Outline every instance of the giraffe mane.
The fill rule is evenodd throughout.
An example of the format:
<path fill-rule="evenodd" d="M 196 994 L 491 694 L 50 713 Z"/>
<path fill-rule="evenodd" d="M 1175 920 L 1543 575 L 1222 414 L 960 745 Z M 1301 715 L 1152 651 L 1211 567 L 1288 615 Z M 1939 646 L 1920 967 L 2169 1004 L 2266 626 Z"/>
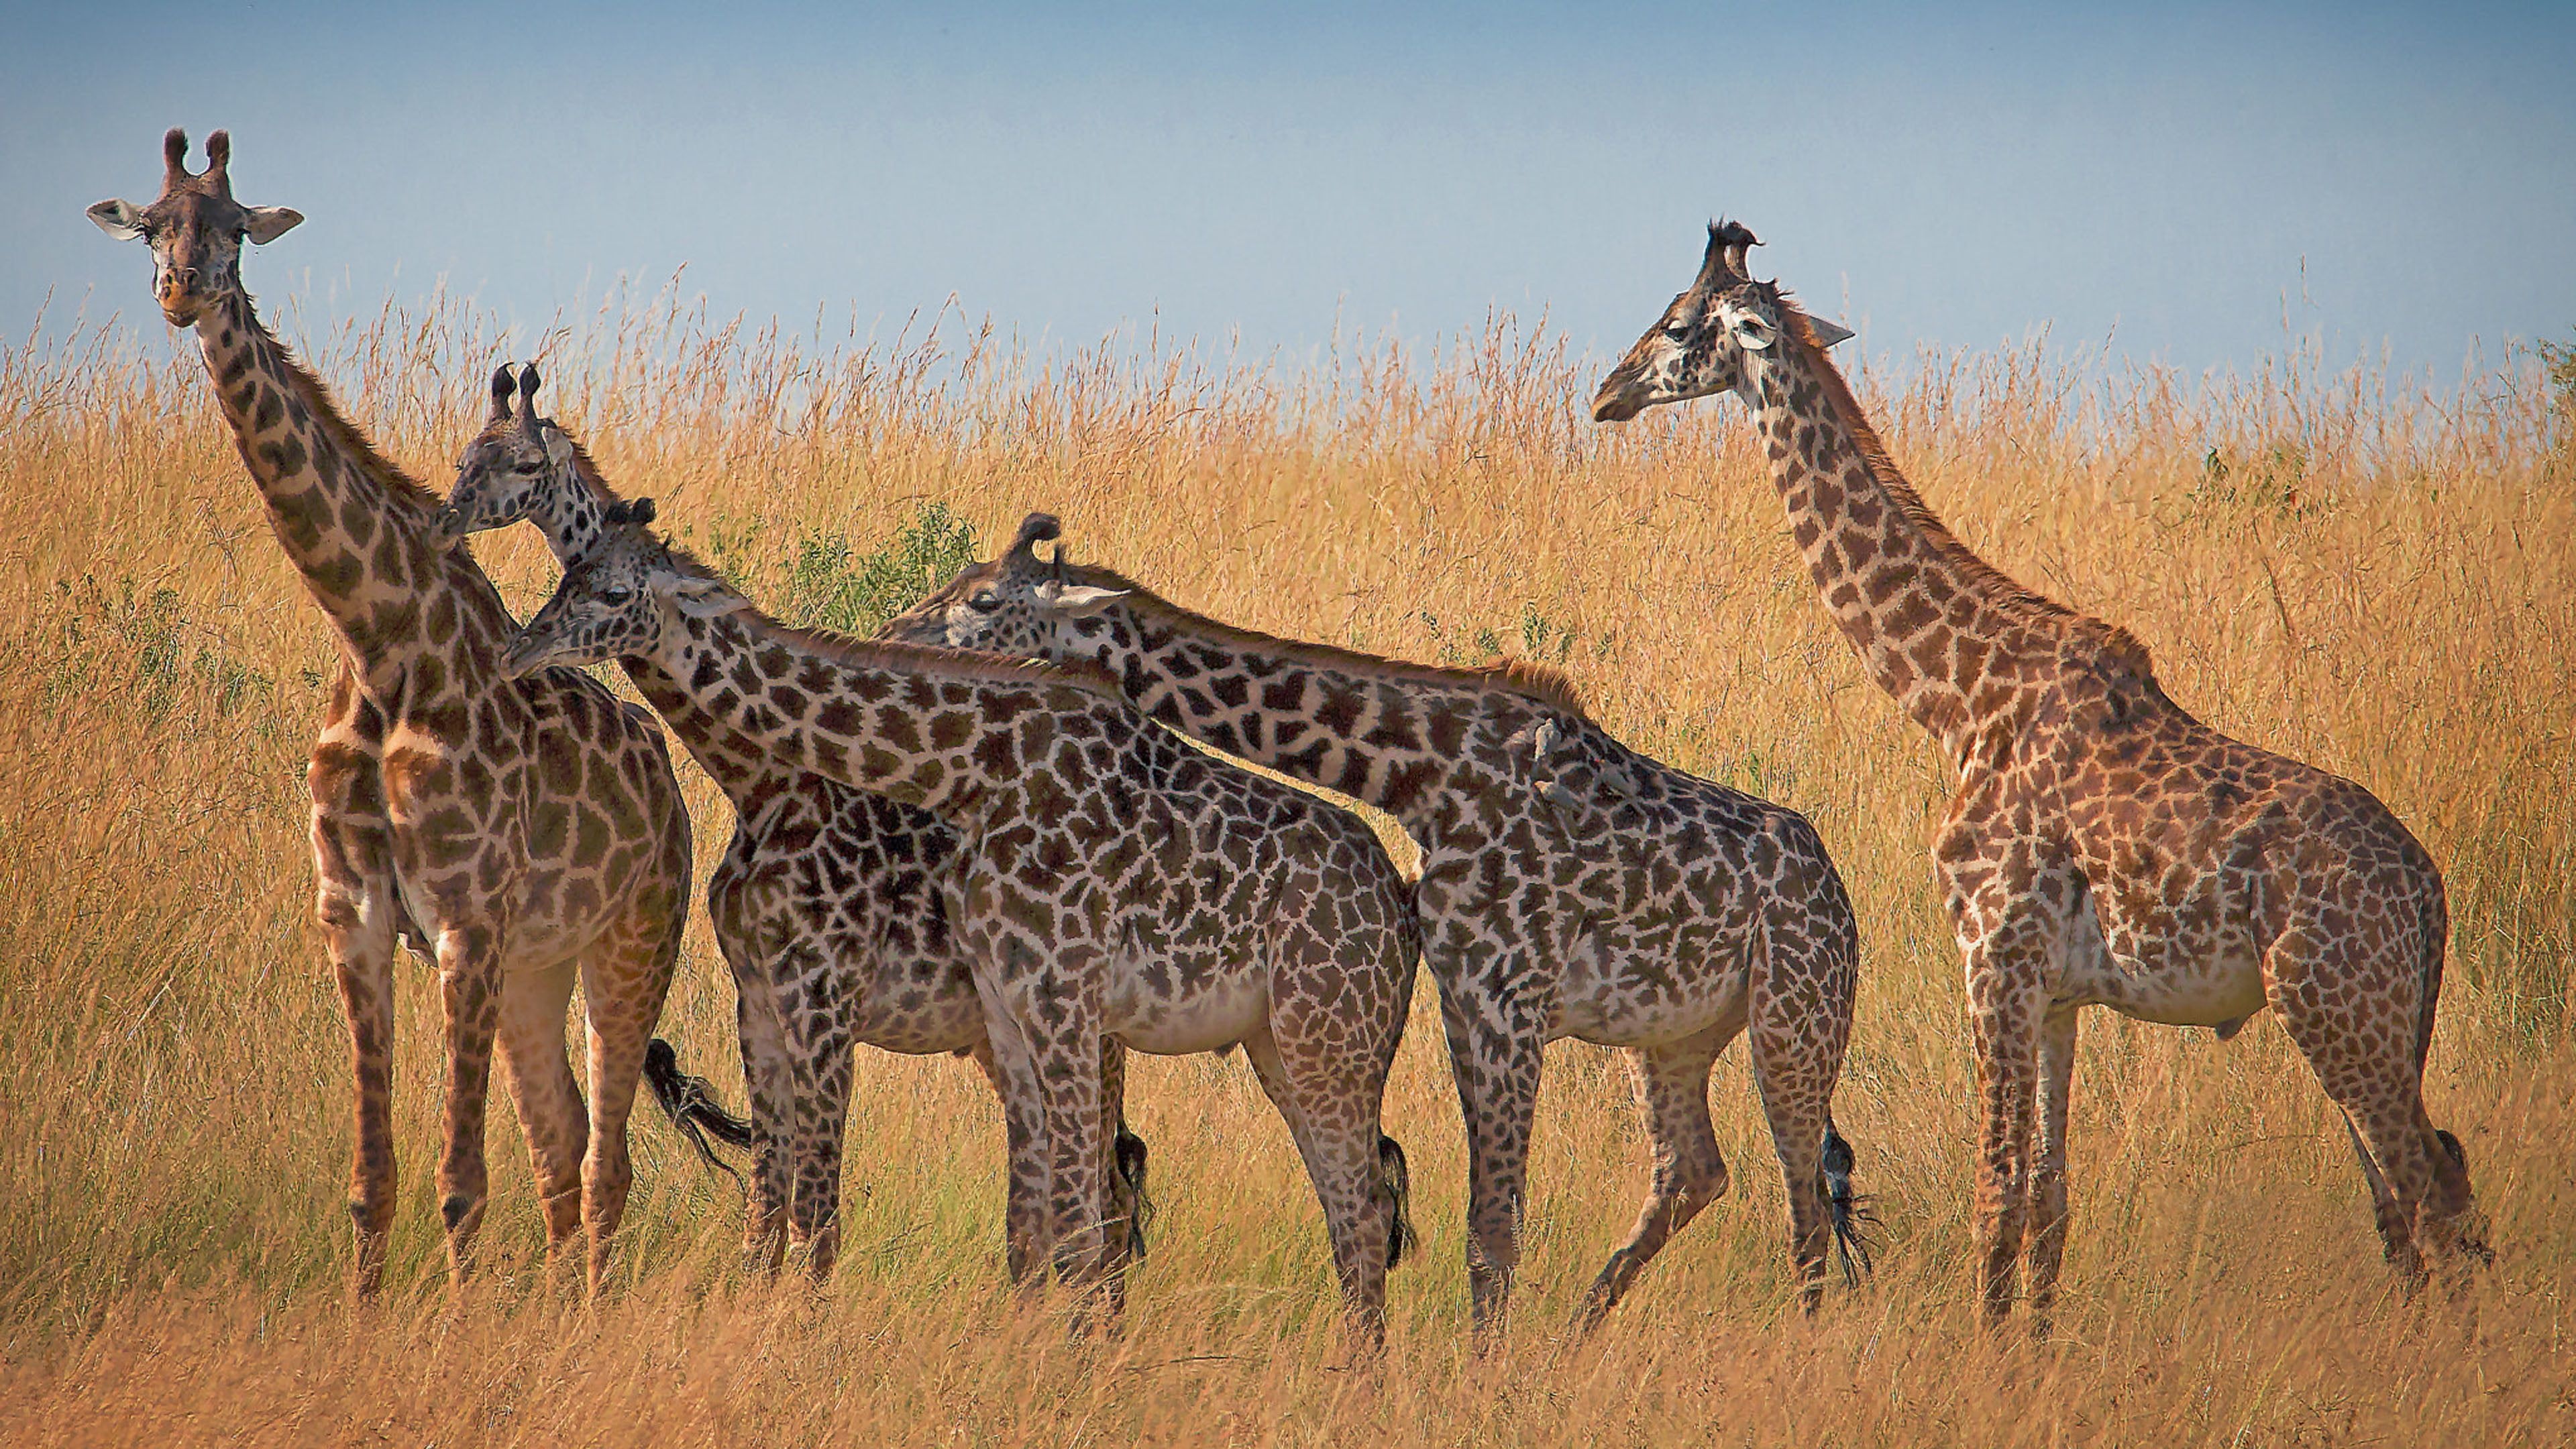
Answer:
<path fill-rule="evenodd" d="M 313 415 L 321 431 L 350 463 L 360 468 L 383 487 L 389 503 L 408 511 L 416 520 L 426 520 L 442 503 L 438 496 L 380 453 L 369 438 L 339 410 L 329 389 L 267 326 L 247 292 L 243 292 L 238 324 L 254 328 L 269 342 L 286 374 L 287 383 Z"/>
<path fill-rule="evenodd" d="M 1891 457 L 1848 384 L 1813 331 L 1803 309 L 1788 290 L 1772 286 L 1771 291 L 1791 332 L 1822 384 L 1829 405 L 1840 413 L 1860 452 L 1865 467 L 1902 516 L 1915 526 L 1934 548 L 1973 582 L 1991 586 L 1999 603 L 2043 616 L 2081 619 L 2083 614 L 2031 589 L 1981 558 L 1952 532 L 1941 517 L 1924 501 Z"/>
<path fill-rule="evenodd" d="M 1283 638 L 1219 621 L 1174 603 L 1141 584 L 1105 567 L 1067 563 L 1066 574 L 1088 585 L 1125 591 L 1130 596 L 1123 601 L 1138 615 L 1176 622 L 1189 632 L 1362 678 L 1427 684 L 1517 696 L 1583 719 L 1591 718 L 1578 687 L 1564 671 L 1533 661 L 1512 658 L 1493 666 L 1455 667 L 1416 663 L 1327 644 Z"/>
<path fill-rule="evenodd" d="M 796 649 L 839 663 L 906 674 L 1043 687 L 1066 687 L 1133 709 L 1112 673 L 1096 661 L 1078 660 L 1055 663 L 945 647 L 860 639 L 828 630 L 788 625 L 751 603 L 744 609 L 770 633 Z M 685 575 L 731 583 L 685 548 L 665 540 L 661 543 L 672 566 Z"/>

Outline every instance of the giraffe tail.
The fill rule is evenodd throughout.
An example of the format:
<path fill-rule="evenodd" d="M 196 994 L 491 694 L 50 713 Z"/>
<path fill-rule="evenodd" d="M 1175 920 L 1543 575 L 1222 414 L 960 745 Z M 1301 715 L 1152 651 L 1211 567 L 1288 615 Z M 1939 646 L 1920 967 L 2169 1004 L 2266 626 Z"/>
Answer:
<path fill-rule="evenodd" d="M 658 1105 L 707 1164 L 741 1181 L 739 1172 L 722 1158 L 708 1141 L 709 1135 L 730 1146 L 747 1149 L 755 1145 L 752 1124 L 725 1111 L 714 1099 L 711 1085 L 703 1078 L 686 1075 L 680 1069 L 674 1048 L 665 1040 L 657 1037 L 648 1042 L 642 1074 Z"/>
<path fill-rule="evenodd" d="M 1380 1134 L 1378 1149 L 1382 1183 L 1391 1201 L 1393 1215 L 1388 1243 L 1387 1267 L 1391 1270 L 1401 1264 L 1407 1253 L 1415 1244 L 1416 1234 L 1409 1215 L 1409 1169 L 1404 1150 L 1394 1138 Z"/>
<path fill-rule="evenodd" d="M 1143 1261 L 1147 1251 L 1147 1230 L 1156 1214 L 1156 1210 L 1147 1192 L 1148 1147 L 1145 1141 L 1127 1128 L 1122 1116 L 1117 1129 L 1114 1150 L 1114 1170 L 1129 1194 L 1130 1206 L 1127 1224 L 1128 1255 L 1132 1260 Z"/>
<path fill-rule="evenodd" d="M 1828 1116 L 1821 1159 L 1831 1223 L 1840 1262 L 1847 1284 L 1855 1287 L 1874 1270 L 1873 1250 L 1868 1233 L 1878 1222 L 1868 1197 L 1855 1191 L 1852 1180 L 1856 1154 Z"/>

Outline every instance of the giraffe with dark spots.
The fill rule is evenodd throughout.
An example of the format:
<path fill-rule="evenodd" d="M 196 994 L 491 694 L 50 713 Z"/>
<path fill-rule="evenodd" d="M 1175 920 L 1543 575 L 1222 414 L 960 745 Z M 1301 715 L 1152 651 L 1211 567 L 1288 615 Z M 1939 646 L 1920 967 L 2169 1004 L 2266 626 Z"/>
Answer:
<path fill-rule="evenodd" d="M 2427 1248 L 2455 1267 L 2490 1259 L 2459 1141 L 2430 1122 L 2422 1092 L 2449 929 L 2438 866 L 2393 813 L 2361 785 L 2220 734 L 2170 699 L 2157 680 L 2147 649 L 2126 631 L 2027 590 L 1967 549 L 1897 469 L 1825 350 L 1832 338 L 1777 287 L 1748 277 L 1749 228 L 1713 224 L 1699 274 L 1599 388 L 1595 418 L 1621 422 L 1649 406 L 1731 391 L 1745 399 L 1819 596 L 1871 679 L 1937 741 L 1957 787 L 1934 842 L 1934 866 L 1962 949 L 1979 1096 L 1976 1230 L 1979 1289 L 1988 1322 L 2002 1324 L 2020 1293 L 2024 1246 L 2032 1330 L 2049 1333 L 2066 1233 L 2066 1126 L 2080 1010 L 2098 1004 L 2148 1022 L 2211 1026 L 2224 1041 L 2270 1005 L 2344 1117 L 2371 1193 L 2386 1258 L 2410 1287 L 2425 1276 Z"/>
<path fill-rule="evenodd" d="M 1631 1233 L 1595 1278 L 1580 1310 L 1584 1326 L 1599 1323 L 1670 1239 L 1728 1187 L 1706 1100 L 1714 1058 L 1744 1033 L 1787 1189 L 1790 1251 L 1802 1303 L 1817 1303 L 1831 1243 L 1858 1254 L 1849 1147 L 1832 1127 L 1830 1104 L 1850 1026 L 1858 970 L 1856 926 L 1842 882 L 1813 826 L 1800 814 L 1635 755 L 1590 720 L 1566 679 L 1530 666 L 1448 670 L 1263 635 L 1194 614 L 1107 570 L 1038 558 L 1034 545 L 1060 536 L 1056 519 L 1035 514 L 1000 559 L 971 567 L 887 628 L 891 638 L 1100 667 L 1147 716 L 1213 746 L 1389 811 L 1423 852 L 1418 904 L 1469 1140 L 1468 1264 L 1476 1323 L 1489 1330 L 1503 1313 L 1517 1261 L 1526 1169 L 1544 1044 L 1566 1036 L 1627 1049 L 1655 1157 L 1653 1184 Z M 1677 876 L 1658 877 L 1645 862 L 1689 859 Z"/>
<path fill-rule="evenodd" d="M 1065 670 L 795 630 L 768 619 L 723 580 L 637 523 L 614 528 L 579 560 L 509 650 L 509 669 L 643 657 L 674 679 L 694 678 L 711 659 L 770 661 L 753 687 L 725 704 L 700 694 L 692 703 L 780 764 L 874 792 L 939 816 L 962 840 L 957 869 L 939 884 L 971 967 L 1007 1096 L 1036 1104 L 1040 1133 L 1011 1166 L 1044 1193 L 1048 1250 L 1061 1280 L 1086 1291 L 1109 1265 L 1099 1142 L 1101 1043 L 1172 1055 L 1241 1047 L 1288 1127 L 1321 1202 L 1352 1331 L 1364 1346 L 1382 1341 L 1385 1276 L 1404 1243 L 1404 1156 L 1379 1125 L 1386 1078 L 1405 1018 L 1419 944 L 1410 891 L 1364 822 L 1299 790 L 1207 756 L 1139 715 L 1095 669 Z M 845 733 L 762 715 L 756 700 L 794 680 L 851 704 L 857 727 Z M 971 725 L 955 746 L 898 752 L 884 746 L 895 720 L 962 714 Z M 1052 731 L 1044 755 L 1025 753 L 1026 725 L 1042 716 Z M 1048 819 L 1030 803 L 1045 789 L 1065 791 L 1072 805 Z M 1243 849 L 1241 867 L 1202 846 L 1203 832 Z M 1182 850 L 1187 869 L 1165 868 L 1167 849 Z"/>
<path fill-rule="evenodd" d="M 913 1055 L 970 1055 L 1002 1098 L 1011 1140 L 1032 1143 L 1040 1126 L 1003 1094 L 973 980 L 939 885 L 957 866 L 958 836 L 932 814 L 780 763 L 694 703 L 690 688 L 647 657 L 623 659 L 626 674 L 733 805 L 736 830 L 708 885 L 708 910 L 717 944 L 734 976 L 753 1156 L 745 1247 L 753 1263 L 772 1269 L 792 1250 L 817 1280 L 829 1275 L 839 1254 L 843 1148 L 856 1045 Z M 494 372 L 486 425 L 464 452 L 437 526 L 449 540 L 525 520 L 537 526 L 558 562 L 570 569 L 602 538 L 609 512 L 623 503 L 578 441 L 535 406 L 541 380 L 533 366 Z M 1108 1170 L 1112 1218 L 1128 1225 L 1108 1243 L 1114 1258 L 1142 1249 L 1146 1145 L 1122 1124 L 1124 1050 L 1111 1040 L 1101 1052 L 1102 1159 Z M 1014 1283 L 1033 1283 L 1044 1208 L 1024 1174 L 1009 1178 L 1005 1262 Z M 828 670 L 802 665 L 768 696 L 786 720 L 805 720 L 829 688 Z M 966 715 L 937 714 L 928 727 L 944 750 L 961 741 Z"/>
<path fill-rule="evenodd" d="M 394 954 L 401 938 L 436 959 L 445 1045 L 443 1146 L 436 1174 L 453 1282 L 465 1281 L 486 1201 L 485 1110 L 495 1040 L 528 1140 L 553 1263 L 586 1227 L 588 1285 L 600 1287 L 631 1184 L 626 1122 L 675 963 L 688 900 L 689 823 L 659 731 L 572 670 L 508 676 L 497 665 L 515 624 L 468 551 L 448 549 L 432 524 L 437 499 L 376 452 L 261 322 L 238 274 L 243 242 L 272 242 L 302 219 L 290 209 L 240 206 L 230 190 L 226 133 L 208 137 L 206 171 L 190 174 L 184 135 L 166 136 L 164 189 L 150 207 L 104 200 L 88 213 L 109 234 L 150 244 L 156 301 L 173 327 L 194 328 L 226 419 L 281 547 L 342 640 L 341 666 L 308 771 L 319 924 L 348 1017 L 356 1100 L 353 1286 L 362 1297 L 378 1291 L 397 1197 L 391 1095 Z M 588 1028 L 588 1103 L 564 1051 L 564 1021 L 577 978 Z M 552 789 L 555 774 L 590 786 Z"/>

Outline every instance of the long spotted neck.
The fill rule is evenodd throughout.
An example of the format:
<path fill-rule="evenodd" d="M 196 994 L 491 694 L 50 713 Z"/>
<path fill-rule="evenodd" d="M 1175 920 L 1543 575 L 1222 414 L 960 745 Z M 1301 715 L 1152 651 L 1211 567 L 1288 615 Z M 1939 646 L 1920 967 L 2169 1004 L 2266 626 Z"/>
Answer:
<path fill-rule="evenodd" d="M 1758 396 L 1757 425 L 1798 545 L 1829 614 L 1878 686 L 1939 740 L 1955 765 L 1963 761 L 1978 737 L 2014 714 L 2032 681 L 2057 658 L 2065 625 L 2077 616 L 2019 586 L 1976 556 L 1933 515 L 1884 455 L 1851 393 L 1820 348 L 1791 326 L 1766 350 L 1747 354 L 1748 377 Z"/>
<path fill-rule="evenodd" d="M 273 532 L 312 595 L 345 640 L 371 686 L 445 635 L 462 663 L 488 667 L 501 636 L 476 599 L 461 598 L 427 541 L 433 498 L 363 446 L 346 444 L 333 423 L 355 438 L 318 382 L 302 371 L 258 318 L 249 295 L 235 288 L 196 324 L 204 359 L 242 460 L 266 503 Z"/>
<path fill-rule="evenodd" d="M 938 673 L 940 656 L 924 650 L 848 642 L 817 649 L 815 639 L 746 608 L 709 619 L 688 619 L 668 636 L 655 661 L 714 730 L 784 766 L 885 796 L 972 828 L 972 818 L 997 785 L 1019 782 L 1022 751 L 1041 758 L 1067 705 L 1091 699 L 1052 675 L 991 664 Z"/>
<path fill-rule="evenodd" d="M 558 564 L 567 568 L 586 554 L 605 532 L 607 507 L 621 501 L 600 476 L 576 457 L 574 464 L 550 470 L 528 500 L 527 519 L 539 529 Z"/>
<path fill-rule="evenodd" d="M 778 764 L 754 742 L 740 736 L 699 708 L 689 691 L 654 659 L 628 656 L 620 661 L 629 678 L 733 805 L 739 817 L 750 813 L 759 801 L 793 780 L 797 773 Z M 528 500 L 527 519 L 540 530 L 557 562 L 567 568 L 587 553 L 605 532 L 607 507 L 621 500 L 606 482 L 578 459 L 575 465 L 549 471 Z"/>
<path fill-rule="evenodd" d="M 1215 748 L 1369 803 L 1416 827 L 1426 827 L 1482 726 L 1491 723 L 1496 692 L 1471 679 L 1445 680 L 1358 656 L 1312 655 L 1285 641 L 1265 641 L 1214 628 L 1158 599 L 1111 605 L 1100 613 L 1102 627 L 1069 652 L 1100 661 L 1143 713 Z M 1503 693 L 1506 709 L 1537 713 L 1540 703 Z"/>

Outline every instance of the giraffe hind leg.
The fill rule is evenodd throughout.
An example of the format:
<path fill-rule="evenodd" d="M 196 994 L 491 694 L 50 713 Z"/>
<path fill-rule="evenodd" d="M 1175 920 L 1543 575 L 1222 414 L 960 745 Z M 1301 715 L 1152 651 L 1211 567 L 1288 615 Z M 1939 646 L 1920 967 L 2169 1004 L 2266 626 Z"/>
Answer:
<path fill-rule="evenodd" d="M 1653 1176 L 1649 1194 L 1627 1239 L 1613 1251 L 1588 1290 L 1575 1318 L 1578 1332 L 1596 1328 L 1668 1242 L 1711 1203 L 1723 1196 L 1730 1185 L 1729 1172 L 1714 1137 L 1706 1095 L 1714 1060 L 1743 1027 L 1740 1011 L 1733 1019 L 1680 1042 L 1626 1051 L 1636 1095 L 1652 1143 Z"/>
<path fill-rule="evenodd" d="M 519 1114 L 546 1226 L 548 1276 L 561 1267 L 563 1250 L 581 1230 L 583 1199 L 582 1167 L 588 1132 L 584 1103 L 565 1050 L 565 1023 L 576 967 L 568 960 L 543 970 L 514 972 L 503 981 L 499 1044 L 502 1075 Z"/>
<path fill-rule="evenodd" d="M 653 1031 L 658 1024 L 680 949 L 681 916 L 669 900 L 649 891 L 632 912 L 626 930 L 588 955 L 581 965 L 590 1081 L 589 1137 L 582 1170 L 584 1216 L 588 1230 L 587 1289 L 595 1297 L 605 1285 L 612 1238 L 620 1225 L 632 1180 L 628 1125 Z"/>
<path fill-rule="evenodd" d="M 1278 1041 L 1273 1032 L 1263 1030 L 1241 1043 L 1260 1083 L 1289 1128 L 1324 1215 L 1349 1324 L 1358 1348 L 1369 1353 L 1384 1345 L 1385 1287 L 1396 1223 L 1382 1208 L 1379 1111 L 1384 1072 L 1373 1082 L 1361 1080 L 1343 1053 L 1322 1042 Z"/>

